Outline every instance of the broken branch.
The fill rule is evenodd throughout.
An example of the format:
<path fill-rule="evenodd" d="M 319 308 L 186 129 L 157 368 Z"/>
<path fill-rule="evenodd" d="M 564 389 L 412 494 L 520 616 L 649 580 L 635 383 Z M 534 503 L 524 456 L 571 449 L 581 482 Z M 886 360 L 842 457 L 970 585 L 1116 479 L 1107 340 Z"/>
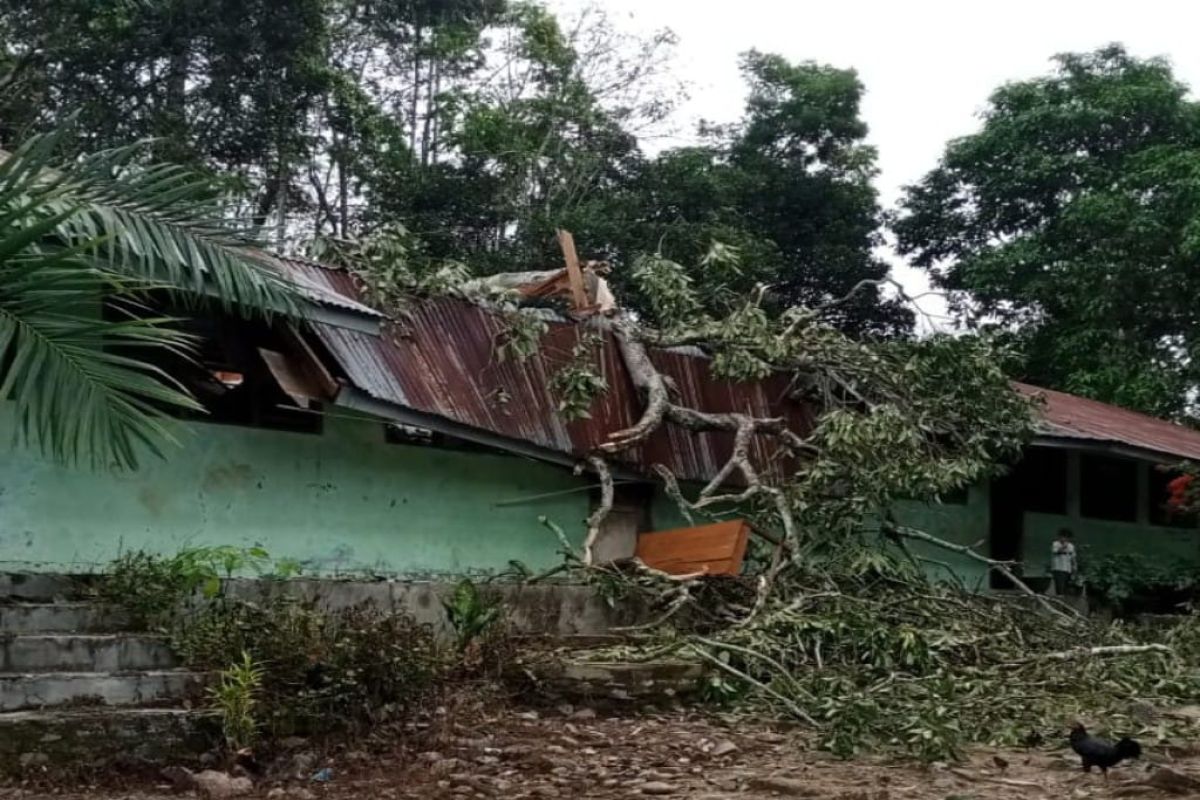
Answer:
<path fill-rule="evenodd" d="M 583 549 L 583 561 L 586 566 L 591 566 L 594 561 L 594 547 L 602 531 L 603 524 L 611 511 L 614 503 L 614 485 L 612 476 L 606 461 L 601 457 L 593 455 L 587 458 L 586 462 L 599 477 L 601 489 L 601 501 L 597 507 L 587 519 L 587 533 Z"/>
<path fill-rule="evenodd" d="M 880 525 L 886 533 L 926 542 L 947 550 L 961 554 L 986 565 L 989 569 L 997 571 L 1010 581 L 1020 591 L 1033 599 L 1046 610 L 1057 617 L 1064 619 L 1081 618 L 1079 612 L 1071 608 L 1068 613 L 1050 603 L 1047 598 L 1035 592 L 1012 571 L 1008 562 L 991 559 L 976 552 L 969 546 L 952 543 L 918 530 L 897 525 L 886 518 Z"/>

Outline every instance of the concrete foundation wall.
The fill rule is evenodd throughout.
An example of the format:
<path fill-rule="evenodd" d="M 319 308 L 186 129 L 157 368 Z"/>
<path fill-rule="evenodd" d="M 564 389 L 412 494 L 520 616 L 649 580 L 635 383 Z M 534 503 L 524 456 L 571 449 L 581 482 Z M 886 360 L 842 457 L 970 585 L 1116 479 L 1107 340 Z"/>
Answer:
<path fill-rule="evenodd" d="M 551 583 L 529 585 L 479 582 L 477 586 L 485 597 L 500 604 L 513 632 L 521 635 L 563 637 L 607 636 L 614 627 L 629 626 L 645 621 L 645 608 L 630 599 L 610 604 L 589 586 Z M 372 581 L 299 580 L 273 581 L 239 579 L 226 582 L 226 596 L 247 600 L 261 600 L 273 593 L 306 599 L 328 609 L 340 609 L 368 602 L 380 610 L 409 613 L 419 623 L 430 625 L 440 635 L 451 631 L 442 602 L 454 591 L 455 583 L 430 581 Z"/>

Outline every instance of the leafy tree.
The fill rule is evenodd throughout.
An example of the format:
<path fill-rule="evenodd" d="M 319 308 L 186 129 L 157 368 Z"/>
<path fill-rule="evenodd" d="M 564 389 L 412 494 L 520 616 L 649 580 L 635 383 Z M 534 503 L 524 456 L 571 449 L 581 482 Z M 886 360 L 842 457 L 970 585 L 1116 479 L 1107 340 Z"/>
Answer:
<path fill-rule="evenodd" d="M 630 193 L 637 204 L 632 236 L 621 243 L 625 254 L 658 250 L 680 263 L 704 265 L 692 277 L 711 299 L 731 286 L 736 294 L 760 282 L 772 286 L 771 307 L 777 310 L 799 304 L 815 307 L 849 294 L 862 281 L 881 281 L 889 270 L 872 252 L 878 241 L 879 206 L 871 181 L 875 174 L 876 151 L 862 142 L 868 131 L 858 112 L 863 88 L 854 72 L 811 63 L 791 64 L 781 57 L 752 51 L 744 56 L 741 69 L 751 90 L 743 120 L 726 128 L 707 128 L 704 145 L 666 151 L 643 169 Z M 827 319 L 856 334 L 903 332 L 911 326 L 911 314 L 899 304 L 886 300 L 877 285 L 862 285 L 848 301 L 831 306 Z M 722 255 L 711 252 L 713 241 L 728 245 Z M 715 256 L 727 269 L 712 269 Z"/>
<path fill-rule="evenodd" d="M 249 212 L 261 222 L 272 213 L 285 214 L 291 198 L 303 197 L 293 189 L 293 169 L 308 156 L 307 114 L 327 86 L 325 0 L 279 3 L 268 0 L 160 0 L 154 3 L 113 0 L 16 0 L 0 10 L 0 30 L 9 58 L 21 65 L 20 79 L 6 98 L 5 137 L 0 143 L 11 145 L 29 132 L 54 127 L 71 115 L 78 117 L 76 152 L 118 147 L 149 136 L 157 139 L 150 156 L 230 175 L 258 192 Z"/>
<path fill-rule="evenodd" d="M 400 225 L 408 231 L 410 260 L 459 260 L 479 274 L 544 267 L 560 262 L 554 232 L 563 226 L 575 232 L 585 255 L 610 257 L 629 303 L 648 315 L 653 309 L 630 278 L 637 256 L 653 251 L 694 267 L 688 273 L 709 308 L 719 311 L 759 283 L 772 286 L 765 307 L 776 314 L 792 303 L 823 304 L 887 273 L 875 256 L 879 212 L 873 187 L 874 151 L 863 144 L 866 129 L 857 111 L 862 88 L 854 73 L 751 52 L 743 64 L 751 92 L 745 116 L 737 125 L 706 130 L 702 145 L 647 158 L 639 140 L 663 123 L 681 93 L 666 72 L 675 36 L 666 30 L 641 39 L 623 34 L 601 10 L 587 8 L 576 20 L 562 21 L 538 3 L 503 0 L 308 0 L 280 5 L 269 0 L 164 0 L 152 4 L 124 0 L 17 0 L 0 8 L 0 84 L 9 87 L 0 103 L 0 144 L 54 125 L 76 110 L 80 117 L 78 153 L 157 136 L 151 154 L 225 175 L 250 192 L 239 216 L 273 232 L 280 247 L 293 248 L 313 238 L 347 241 Z M 827 317 L 852 333 L 903 333 L 910 325 L 908 313 L 865 284 L 850 299 L 828 307 Z"/>
<path fill-rule="evenodd" d="M 59 132 L 32 138 L 11 154 L 0 153 L 0 398 L 13 404 L 19 438 L 61 459 L 99 467 L 136 465 L 140 446 L 158 454 L 173 437 L 164 416 L 171 409 L 202 410 L 186 390 L 144 358 L 154 350 L 187 351 L 191 343 L 164 319 L 147 315 L 147 292 L 169 290 L 196 299 L 212 296 L 243 313 L 295 310 L 294 294 L 279 276 L 245 257 L 243 239 L 224 221 L 210 184 L 173 165 L 130 168 L 137 148 L 123 148 L 64 162 L 55 152 L 67 137 Z M 100 314 L 102 297 L 116 314 Z"/>
<path fill-rule="evenodd" d="M 1136 59 L 1115 45 L 1091 53 L 1057 56 L 1055 72 L 1043 78 L 1006 85 L 992 95 L 981 132 L 951 141 L 938 167 L 906 192 L 895 228 L 901 251 L 931 273 L 936 284 L 951 291 L 964 318 L 972 324 L 998 326 L 1009 332 L 1025 356 L 1020 374 L 1031 381 L 1156 414 L 1183 413 L 1198 379 L 1197 301 L 1200 292 L 1200 110 L 1164 61 Z"/>

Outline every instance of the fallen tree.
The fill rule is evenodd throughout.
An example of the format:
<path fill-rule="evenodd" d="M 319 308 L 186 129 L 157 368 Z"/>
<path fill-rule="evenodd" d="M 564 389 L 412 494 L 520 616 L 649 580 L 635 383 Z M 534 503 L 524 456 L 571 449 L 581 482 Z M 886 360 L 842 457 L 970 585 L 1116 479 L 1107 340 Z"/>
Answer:
<path fill-rule="evenodd" d="M 994 344 L 985 338 L 936 336 L 919 341 L 855 341 L 826 322 L 850 296 L 818 308 L 777 308 L 765 288 L 743 298 L 699 298 L 684 266 L 649 256 L 633 268 L 634 282 L 668 328 L 650 329 L 630 314 L 589 316 L 578 323 L 593 336 L 611 335 L 642 402 L 641 417 L 586 455 L 578 469 L 596 476 L 601 500 L 586 521 L 582 549 L 551 519 L 569 568 L 614 590 L 641 593 L 659 606 L 655 619 L 639 631 L 649 642 L 601 657 L 644 660 L 670 653 L 703 661 L 714 667 L 707 694 L 712 701 L 771 711 L 813 727 L 823 746 L 845 755 L 864 747 L 895 747 L 928 759 L 954 757 L 970 742 L 1016 743 L 1033 729 L 1050 734 L 1070 716 L 1090 711 L 1121 716 L 1131 695 L 1163 704 L 1200 696 L 1200 685 L 1184 664 L 1200 639 L 1192 623 L 1173 632 L 1170 643 L 1142 641 L 1128 631 L 1097 627 L 1029 590 L 1009 563 L 990 559 L 969 547 L 894 523 L 890 511 L 901 498 L 930 499 L 993 475 L 1017 456 L 1031 429 L 1032 403 L 1011 390 Z M 744 579 L 716 580 L 704 575 L 666 575 L 637 562 L 599 565 L 593 554 L 614 500 L 613 474 L 630 450 L 668 426 L 696 433 L 718 431 L 733 435 L 729 455 L 701 487 L 686 487 L 666 464 L 653 464 L 653 474 L 687 519 L 746 518 L 757 532 Z M 741 411 L 717 413 L 687 405 L 651 357 L 652 349 L 685 345 L 702 349 L 714 376 L 739 382 L 786 374 L 791 398 L 809 408 L 811 423 L 797 429 L 783 418 Z M 1022 601 L 974 596 L 954 584 L 933 582 L 921 569 L 906 541 L 944 549 L 1005 576 L 1025 594 Z M 542 317 L 523 314 L 513 292 L 523 278 L 473 279 L 462 292 L 496 309 L 512 326 L 501 346 L 506 357 L 538 358 Z M 604 384 L 586 346 L 571 356 L 573 396 L 559 406 L 581 414 Z M 565 305 L 564 314 L 579 313 L 583 304 Z"/>

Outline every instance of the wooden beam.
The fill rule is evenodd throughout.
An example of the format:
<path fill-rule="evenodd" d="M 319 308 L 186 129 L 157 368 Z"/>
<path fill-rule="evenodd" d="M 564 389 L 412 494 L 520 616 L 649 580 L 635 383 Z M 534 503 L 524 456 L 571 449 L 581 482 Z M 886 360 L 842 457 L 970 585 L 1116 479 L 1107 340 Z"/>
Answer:
<path fill-rule="evenodd" d="M 564 256 L 572 299 L 573 310 L 581 311 L 589 307 L 582 270 L 578 257 L 573 236 L 569 231 L 559 229 L 556 233 Z"/>

